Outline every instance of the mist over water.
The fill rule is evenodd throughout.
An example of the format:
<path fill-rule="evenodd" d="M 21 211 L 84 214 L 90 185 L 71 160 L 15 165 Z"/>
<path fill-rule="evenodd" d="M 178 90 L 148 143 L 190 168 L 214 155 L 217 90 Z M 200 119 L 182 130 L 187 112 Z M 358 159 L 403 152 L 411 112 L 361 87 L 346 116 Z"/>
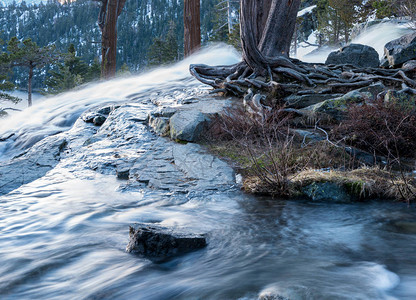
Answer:
<path fill-rule="evenodd" d="M 0 138 L 4 138 L 12 134 L 16 135 L 6 143 L 0 143 L 0 161 L 2 154 L 17 146 L 21 150 L 28 148 L 36 142 L 49 135 L 68 130 L 82 113 L 90 108 L 110 103 L 121 103 L 134 98 L 151 98 L 153 94 L 162 93 L 174 99 L 174 97 L 183 97 L 184 90 L 201 89 L 208 89 L 193 78 L 189 72 L 189 65 L 193 63 L 202 63 L 212 65 L 229 65 L 240 61 L 241 57 L 233 48 L 222 45 L 216 46 L 207 48 L 194 55 L 171 66 L 158 68 L 138 75 L 102 82 L 89 84 L 73 91 L 46 98 L 35 105 L 18 113 L 13 113 L 10 117 L 0 120 Z"/>
<path fill-rule="evenodd" d="M 132 137 L 138 140 L 133 149 L 113 149 L 110 141 L 93 142 L 86 133 L 78 132 L 86 127 L 77 119 L 86 110 L 108 104 L 129 103 L 134 111 L 146 114 L 156 107 L 148 99 L 158 99 L 167 104 L 177 105 L 178 100 L 207 93 L 207 88 L 191 77 L 188 70 L 190 62 L 217 65 L 236 63 L 242 58 L 230 48 L 217 45 L 174 65 L 160 68 L 139 75 L 90 85 L 79 90 L 48 98 L 41 103 L 0 122 L 0 137 L 15 135 L 0 145 L 0 162 L 18 154 L 43 138 L 61 132 L 68 132 L 70 150 L 55 167 L 42 177 L 0 197 L 0 299 L 256 299 L 260 296 L 281 296 L 293 299 L 414 299 L 416 295 L 416 234 L 398 230 L 394 222 L 398 220 L 415 220 L 416 213 L 404 205 L 387 203 L 349 204 L 324 204 L 251 197 L 236 189 L 195 193 L 176 193 L 144 187 L 123 190 L 124 182 L 117 180 L 112 169 L 102 171 L 89 165 L 88 157 L 100 160 L 102 155 L 125 151 L 145 160 L 153 154 L 171 142 L 160 138 L 160 148 L 154 143 L 157 139 L 142 123 Z M 155 223 L 171 227 L 185 227 L 195 232 L 207 234 L 208 248 L 160 264 L 124 252 L 128 239 L 128 225 L 136 222 Z M 91 142 L 83 147 L 84 139 Z"/>
<path fill-rule="evenodd" d="M 409 26 L 405 24 L 390 21 L 386 21 L 379 24 L 366 27 L 362 32 L 352 40 L 351 43 L 362 44 L 370 46 L 374 48 L 378 52 L 380 59 L 384 56 L 384 47 L 387 43 L 404 35 L 412 32 Z M 337 48 L 324 47 L 321 49 L 315 51 L 316 47 L 305 47 L 298 50 L 297 58 L 305 62 L 318 63 L 324 63 L 331 52 L 338 50 Z"/>

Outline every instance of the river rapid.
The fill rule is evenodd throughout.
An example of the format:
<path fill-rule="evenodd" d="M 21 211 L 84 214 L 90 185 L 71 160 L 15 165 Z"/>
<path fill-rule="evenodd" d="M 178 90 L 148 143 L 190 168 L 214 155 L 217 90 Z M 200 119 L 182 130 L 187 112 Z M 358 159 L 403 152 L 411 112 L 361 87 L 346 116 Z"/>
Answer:
<path fill-rule="evenodd" d="M 327 204 L 252 197 L 241 192 L 237 186 L 199 189 L 195 187 L 186 192 L 128 184 L 116 178 L 113 164 L 105 164 L 110 158 L 124 159 L 126 163 L 133 159 L 136 164 L 151 163 L 160 152 L 161 161 L 168 157 L 165 150 L 174 147 L 173 142 L 155 136 L 144 123 L 133 121 L 124 127 L 95 129 L 78 118 L 85 112 L 110 104 L 121 105 L 123 115 L 133 112 L 139 121 L 155 108 L 154 102 L 168 106 L 179 106 L 183 99 L 193 99 L 206 95 L 207 90 L 188 74 L 189 63 L 230 64 L 239 61 L 239 55 L 225 47 L 213 47 L 173 66 L 154 70 L 145 74 L 87 86 L 80 90 L 49 98 L 37 105 L 0 122 L 0 137 L 12 137 L 0 143 L 0 165 L 17 156 L 24 158 L 31 150 L 44 149 L 63 137 L 66 141 L 59 163 L 50 166 L 45 157 L 36 161 L 39 167 L 49 166 L 37 179 L 23 184 L 0 197 L 0 299 L 282 299 L 416 299 L 416 210 L 399 203 L 379 202 L 356 204 Z M 167 227 L 186 228 L 192 232 L 207 234 L 207 248 L 158 264 L 124 251 L 128 241 L 128 226 L 137 222 L 160 224 Z M 19 165 L 11 171 L 29 176 Z M 12 174 L 3 174 L 0 178 L 2 185 Z"/>

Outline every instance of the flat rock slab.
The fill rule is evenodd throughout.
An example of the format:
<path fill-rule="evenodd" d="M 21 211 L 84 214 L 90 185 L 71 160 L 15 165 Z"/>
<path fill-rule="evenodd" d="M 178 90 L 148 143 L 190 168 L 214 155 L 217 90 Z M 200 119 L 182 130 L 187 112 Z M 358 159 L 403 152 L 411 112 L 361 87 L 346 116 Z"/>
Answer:
<path fill-rule="evenodd" d="M 174 163 L 185 175 L 189 179 L 195 179 L 197 182 L 197 189 L 203 190 L 212 189 L 218 189 L 222 186 L 229 186 L 235 184 L 235 174 L 232 168 L 228 164 L 212 155 L 207 153 L 199 144 L 185 144 L 187 145 L 176 144 L 173 148 L 173 153 Z"/>
<path fill-rule="evenodd" d="M 126 249 L 126 252 L 138 254 L 157 262 L 162 262 L 172 257 L 177 256 L 204 248 L 207 244 L 206 239 L 202 234 L 189 234 L 181 232 L 175 232 L 166 228 L 152 225 L 153 226 L 140 226 L 136 229 L 131 226 L 129 235 L 130 239 Z"/>

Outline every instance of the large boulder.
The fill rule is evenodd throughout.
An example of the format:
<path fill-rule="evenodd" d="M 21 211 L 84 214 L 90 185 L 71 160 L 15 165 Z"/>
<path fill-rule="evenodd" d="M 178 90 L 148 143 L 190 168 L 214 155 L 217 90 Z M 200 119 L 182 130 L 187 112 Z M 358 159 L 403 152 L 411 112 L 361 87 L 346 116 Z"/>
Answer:
<path fill-rule="evenodd" d="M 386 67 L 388 66 L 395 67 L 399 67 L 404 63 L 410 60 L 416 59 L 416 32 L 401 37 L 386 44 L 384 48 L 384 56 L 382 60 L 382 66 Z"/>
<path fill-rule="evenodd" d="M 325 63 L 325 64 L 330 65 L 350 64 L 359 67 L 379 67 L 380 62 L 378 53 L 375 49 L 369 46 L 358 44 L 350 44 L 350 45 L 343 47 L 339 50 L 330 53 Z"/>
<path fill-rule="evenodd" d="M 207 244 L 206 239 L 203 235 L 181 233 L 172 231 L 166 228 L 152 225 L 153 226 L 140 226 L 136 229 L 130 227 L 129 237 L 130 239 L 126 251 L 130 253 L 138 254 L 157 262 L 165 260 L 175 256 L 181 255 L 186 253 L 204 248 Z"/>

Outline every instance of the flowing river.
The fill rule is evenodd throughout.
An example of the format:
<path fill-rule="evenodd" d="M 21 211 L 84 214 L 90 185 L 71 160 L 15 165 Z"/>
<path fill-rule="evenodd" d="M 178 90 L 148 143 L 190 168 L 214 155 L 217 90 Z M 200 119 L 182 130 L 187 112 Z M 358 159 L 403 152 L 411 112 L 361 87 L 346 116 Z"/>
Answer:
<path fill-rule="evenodd" d="M 154 70 L 142 75 L 87 86 L 80 90 L 49 98 L 37 105 L 0 122 L 0 157 L 3 163 L 16 156 L 23 156 L 44 141 L 47 148 L 51 139 L 64 136 L 68 142 L 59 162 L 49 168 L 35 180 L 26 183 L 0 197 L 0 299 L 259 299 L 385 299 L 416 299 L 416 210 L 399 203 L 380 202 L 357 204 L 319 204 L 306 201 L 288 201 L 257 198 L 244 194 L 237 188 L 184 193 L 144 187 L 128 188 L 115 176 L 113 168 L 94 164 L 110 157 L 136 157 L 136 161 L 149 162 L 153 154 L 173 144 L 166 139 L 158 138 L 142 123 L 112 133 L 132 132 L 132 136 L 115 145 L 117 137 L 96 141 L 92 129 L 78 119 L 84 111 L 109 104 L 126 104 L 139 115 L 146 115 L 155 108 L 152 98 L 171 106 L 180 105 L 181 100 L 205 95 L 208 90 L 188 74 L 188 63 L 227 64 L 239 61 L 239 55 L 229 49 L 216 46 L 173 66 Z M 193 232 L 207 234 L 208 246 L 204 249 L 158 264 L 124 251 L 128 241 L 128 225 L 136 222 L 155 223 L 170 227 L 185 227 Z M 0 182 L 5 184 L 13 171 L 27 177 L 25 169 L 17 167 L 7 174 L 0 172 Z M 50 163 L 42 156 L 36 163 L 39 169 Z"/>

